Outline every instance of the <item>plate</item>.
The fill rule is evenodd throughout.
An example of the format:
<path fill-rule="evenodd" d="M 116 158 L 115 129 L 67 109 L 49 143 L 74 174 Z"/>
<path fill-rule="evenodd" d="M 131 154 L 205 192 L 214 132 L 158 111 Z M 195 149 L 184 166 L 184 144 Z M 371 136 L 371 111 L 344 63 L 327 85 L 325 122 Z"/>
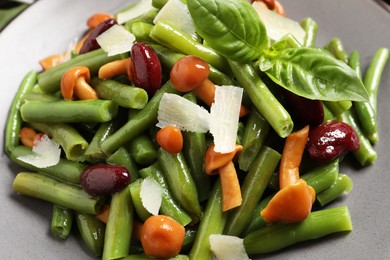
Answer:
<path fill-rule="evenodd" d="M 354 230 L 347 234 L 332 235 L 322 239 L 303 243 L 260 258 L 263 259 L 386 259 L 390 254 L 390 202 L 389 189 L 390 181 L 388 153 L 390 152 L 390 112 L 390 67 L 388 63 L 383 74 L 378 100 L 380 141 L 375 147 L 378 153 L 378 159 L 374 165 L 362 169 L 351 164 L 342 166 L 342 172 L 351 176 L 354 182 L 354 188 L 349 194 L 329 206 L 347 205 L 351 212 Z M 3 130 L 9 106 L 23 76 L 32 69 L 39 69 L 38 60 L 43 57 L 63 51 L 72 40 L 86 29 L 85 19 L 97 11 L 114 12 L 134 1 L 121 0 L 111 1 L 98 0 L 60 1 L 40 0 L 25 11 L 0 34 L 0 51 L 1 67 L 0 71 L 1 107 L 0 126 Z M 35 199 L 17 195 L 12 190 L 12 181 L 20 168 L 11 163 L 2 150 L 0 161 L 0 206 L 1 259 L 94 259 L 83 246 L 81 239 L 77 236 L 77 232 L 65 241 L 56 240 L 50 235 L 51 205 Z M 335 36 L 342 39 L 346 49 L 350 52 L 354 49 L 360 51 L 362 59 L 362 68 L 366 69 L 375 51 L 380 47 L 390 48 L 390 14 L 372 0 L 353 1 L 294 0 L 296 1 L 283 1 L 288 16 L 298 21 L 308 16 L 312 17 L 319 25 L 317 43 L 322 46 Z M 3 138 L 0 139 L 0 146 L 3 150 Z"/>

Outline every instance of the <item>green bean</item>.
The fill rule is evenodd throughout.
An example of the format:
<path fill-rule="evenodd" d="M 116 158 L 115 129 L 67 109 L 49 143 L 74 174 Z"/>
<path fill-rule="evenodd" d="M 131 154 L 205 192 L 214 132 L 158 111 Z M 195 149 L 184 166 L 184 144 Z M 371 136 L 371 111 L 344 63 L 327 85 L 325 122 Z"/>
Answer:
<path fill-rule="evenodd" d="M 128 170 L 131 176 L 131 180 L 132 182 L 139 178 L 139 174 L 138 167 L 125 147 L 120 147 L 116 152 L 109 156 L 106 160 L 107 163 L 115 164 L 123 166 Z"/>
<path fill-rule="evenodd" d="M 152 0 L 152 6 L 158 9 L 160 9 L 169 1 L 167 0 Z"/>
<path fill-rule="evenodd" d="M 327 44 L 323 47 L 327 50 L 337 59 L 343 61 L 344 63 L 348 63 L 348 55 L 344 48 L 342 41 L 339 38 L 335 37 Z"/>
<path fill-rule="evenodd" d="M 55 237 L 61 239 L 66 239 L 69 235 L 71 231 L 73 220 L 73 211 L 66 208 L 61 207 L 57 205 L 53 205 L 52 217 L 51 224 L 51 234 Z"/>
<path fill-rule="evenodd" d="M 329 109 L 334 116 L 339 116 L 351 108 L 347 103 L 349 102 L 339 101 L 322 101 L 325 106 Z"/>
<path fill-rule="evenodd" d="M 96 75 L 100 67 L 105 64 L 112 61 L 126 58 L 127 55 L 121 54 L 113 56 L 108 56 L 102 49 L 98 49 L 84 54 L 79 55 L 76 57 L 54 67 L 38 75 L 38 80 L 39 86 L 43 92 L 48 93 L 52 93 L 60 89 L 60 84 L 63 74 L 70 69 L 77 66 L 85 66 L 89 68 L 91 76 Z"/>
<path fill-rule="evenodd" d="M 377 108 L 377 94 L 380 83 L 381 77 L 385 66 L 389 57 L 389 48 L 379 48 L 375 54 L 365 74 L 364 79 L 364 84 L 369 94 L 369 101 L 376 114 Z"/>
<path fill-rule="evenodd" d="M 82 213 L 75 212 L 75 219 L 78 229 L 83 240 L 88 249 L 96 256 L 101 256 L 103 251 L 104 238 L 105 234 L 105 228 L 104 223 L 99 220 L 93 215 Z"/>
<path fill-rule="evenodd" d="M 270 127 L 269 123 L 265 120 L 263 116 L 252 106 L 248 120 L 245 126 L 243 140 L 242 139 L 243 150 L 240 154 L 238 158 L 239 168 L 244 171 L 248 171 L 250 168 L 260 150 L 269 131 Z"/>
<path fill-rule="evenodd" d="M 135 161 L 137 163 L 140 165 L 145 166 L 152 164 L 157 158 L 157 150 L 156 150 L 152 141 L 146 134 L 141 134 L 141 135 L 133 139 L 129 144 L 129 150 L 132 157 Z"/>
<path fill-rule="evenodd" d="M 315 239 L 338 232 L 348 231 L 352 231 L 352 223 L 350 214 L 348 208 L 345 206 L 338 207 L 311 212 L 305 220 L 295 224 L 286 224 L 284 223 L 269 225 L 253 232 L 244 237 L 244 244 L 247 254 L 260 254 L 273 252 L 299 242 Z"/>
<path fill-rule="evenodd" d="M 198 198 L 200 202 L 205 201 L 209 196 L 211 189 L 211 184 L 210 179 L 204 170 L 204 158 L 207 147 L 206 142 L 206 137 L 204 133 L 199 133 L 187 131 L 183 131 L 183 154 L 189 168 L 194 181 L 198 192 Z M 196 97 L 191 93 L 187 93 L 184 97 L 193 102 L 196 103 Z"/>
<path fill-rule="evenodd" d="M 56 101 L 60 100 L 60 98 L 50 94 L 41 93 L 29 92 L 30 93 L 25 93 L 21 98 L 21 102 L 23 103 L 27 101 Z"/>
<path fill-rule="evenodd" d="M 306 181 L 308 185 L 310 185 L 314 189 L 316 193 L 319 193 L 325 190 L 331 186 L 336 180 L 339 172 L 339 161 L 340 160 L 336 159 L 331 162 L 323 165 L 317 166 L 317 167 L 302 175 L 301 176 L 302 179 Z"/>
<path fill-rule="evenodd" d="M 148 101 L 148 94 L 144 89 L 128 85 L 112 80 L 105 80 L 97 84 L 94 88 L 99 96 L 104 99 L 112 100 L 120 106 L 128 108 L 137 109 L 141 109 L 145 106 Z"/>
<path fill-rule="evenodd" d="M 370 103 L 368 102 L 353 102 L 354 107 L 361 126 L 365 136 L 369 139 L 371 143 L 376 143 L 378 140 L 377 119 L 376 114 Z M 362 77 L 361 67 L 360 60 L 360 53 L 355 50 L 351 52 L 349 59 L 349 65 L 357 74 L 361 79 Z"/>
<path fill-rule="evenodd" d="M 349 193 L 352 189 L 352 181 L 350 177 L 344 174 L 339 174 L 335 182 L 327 189 L 317 194 L 317 201 L 321 204 L 319 205 L 324 206 L 337 198 L 342 194 L 345 193 Z"/>
<path fill-rule="evenodd" d="M 267 223 L 261 215 L 260 213 L 268 204 L 274 195 L 275 194 L 272 194 L 266 197 L 267 198 L 262 199 L 256 207 L 252 214 L 251 219 L 249 223 L 242 234 L 243 237 L 256 230 L 266 226 L 268 224 Z"/>
<path fill-rule="evenodd" d="M 80 175 L 83 170 L 88 166 L 78 162 L 71 161 L 60 157 L 60 161 L 55 165 L 43 168 L 39 168 L 33 165 L 20 160 L 18 157 L 23 156 L 30 155 L 32 156 L 34 154 L 31 149 L 24 146 L 16 146 L 12 151 L 10 155 L 10 159 L 17 164 L 31 171 L 43 173 L 50 176 L 69 183 L 78 184 L 80 183 Z"/>
<path fill-rule="evenodd" d="M 373 164 L 376 160 L 377 158 L 377 154 L 370 142 L 363 133 L 359 125 L 358 124 L 356 116 L 354 112 L 355 111 L 348 110 L 336 118 L 352 126 L 355 130 L 359 138 L 360 146 L 359 150 L 353 152 L 354 157 L 355 157 L 360 164 L 361 166 L 365 166 Z"/>
<path fill-rule="evenodd" d="M 62 101 L 26 101 L 20 108 L 22 119 L 27 122 L 59 123 L 91 122 L 106 122 L 112 120 L 117 115 L 118 109 L 117 104 L 109 100 L 90 100 L 68 101 L 60 100 Z"/>
<path fill-rule="evenodd" d="M 290 33 L 287 34 L 280 39 L 280 41 L 288 42 L 287 43 L 286 49 L 287 48 L 297 48 L 302 47 L 302 44 Z M 271 47 L 272 49 L 272 46 Z"/>
<path fill-rule="evenodd" d="M 153 25 L 149 23 L 142 21 L 137 21 L 132 23 L 130 24 L 132 25 L 127 26 L 128 30 L 135 36 L 137 41 L 140 42 L 151 42 L 153 41 L 151 37 L 150 38 L 150 34 L 153 28 Z"/>
<path fill-rule="evenodd" d="M 100 147 L 101 143 L 111 134 L 115 131 L 116 127 L 116 123 L 114 119 L 113 121 L 106 122 L 101 124 L 90 142 L 89 145 L 84 154 L 87 161 L 94 163 L 104 160 L 106 156 L 105 155 L 102 151 Z"/>
<path fill-rule="evenodd" d="M 167 182 L 158 163 L 154 163 L 154 164 L 146 168 L 141 169 L 139 172 L 142 178 L 150 177 L 154 178 L 154 180 L 158 182 L 161 187 L 163 191 L 162 196 L 162 202 L 160 210 L 162 214 L 172 217 L 174 219 L 184 226 L 185 226 L 191 222 L 191 218 L 186 211 L 182 209 L 182 208 L 174 199 L 167 185 Z"/>
<path fill-rule="evenodd" d="M 110 259 L 116 259 L 127 256 L 129 253 L 133 224 L 134 214 L 133 203 L 131 199 L 131 195 L 128 188 L 126 188 L 112 195 L 108 219 L 107 221 L 104 240 L 103 256 L 102 258 L 103 260 Z"/>
<path fill-rule="evenodd" d="M 25 195 L 48 201 L 54 204 L 80 212 L 90 214 L 95 214 L 100 211 L 100 209 L 104 202 L 104 197 L 100 196 L 91 196 L 84 192 L 80 187 L 62 182 L 48 176 L 42 174 L 36 173 L 20 172 L 22 173 L 17 174 L 14 180 L 13 185 L 14 191 Z"/>
<path fill-rule="evenodd" d="M 290 116 L 286 110 L 279 102 L 274 96 L 261 79 L 257 73 L 252 65 L 248 64 L 242 64 L 229 60 L 229 64 L 238 82 L 244 89 L 248 94 L 253 103 L 256 108 L 267 120 L 279 136 L 283 138 L 290 134 L 293 128 L 293 122 Z"/>
<path fill-rule="evenodd" d="M 174 88 L 172 84 L 169 81 L 163 85 L 161 89 L 157 91 L 144 108 L 141 110 L 134 116 L 123 126 L 117 131 L 107 138 L 101 145 L 102 151 L 106 154 L 110 154 L 123 145 L 127 142 L 130 141 L 153 126 L 157 123 L 158 106 L 162 96 L 165 93 L 178 93 Z"/>
<path fill-rule="evenodd" d="M 328 107 L 327 106 L 323 104 L 324 114 L 324 122 L 323 120 L 324 124 L 326 122 L 332 121 L 336 118 L 335 117 Z"/>
<path fill-rule="evenodd" d="M 180 253 L 188 253 L 192 247 L 194 243 L 198 230 L 198 226 L 196 225 L 194 226 L 187 226 L 185 230 L 185 235 L 184 239 Z"/>
<path fill-rule="evenodd" d="M 120 259 L 122 260 L 151 260 L 156 259 L 155 257 L 151 257 L 144 254 L 131 254 L 133 255 L 129 255 L 123 258 Z M 188 256 L 180 254 L 179 254 L 175 256 L 170 258 L 158 258 L 161 260 L 187 260 L 189 259 Z"/>
<path fill-rule="evenodd" d="M 212 189 L 212 191 L 205 210 L 198 228 L 197 234 L 193 245 L 189 253 L 189 259 L 195 259 L 193 260 L 202 259 L 202 260 L 213 259 L 214 255 L 210 249 L 209 238 L 210 234 L 222 234 L 227 220 L 227 212 L 222 212 L 222 191 L 220 181 L 221 180 L 217 179 Z"/>
<path fill-rule="evenodd" d="M 67 159 L 75 161 L 83 161 L 84 153 L 88 146 L 88 142 L 81 136 L 75 128 L 70 125 L 61 123 L 53 123 L 49 124 L 43 123 L 29 123 L 33 128 L 37 130 L 45 133 L 49 136 L 53 138 L 54 141 L 60 145 L 63 149 L 65 153 Z"/>
<path fill-rule="evenodd" d="M 217 53 L 211 49 L 206 47 L 200 43 L 194 40 L 188 35 L 169 24 L 159 20 L 150 33 L 150 37 L 157 42 L 174 50 L 190 55 L 195 55 L 209 63 L 213 66 L 219 70 L 224 71 L 228 68 L 228 65 L 225 58 Z"/>
<path fill-rule="evenodd" d="M 143 205 L 140 193 L 141 193 L 141 189 L 142 183 L 144 179 L 140 178 L 130 184 L 129 188 L 133 203 L 135 211 L 140 219 L 140 220 L 144 222 L 147 218 L 151 216 L 151 213 L 148 211 L 146 209 Z"/>
<path fill-rule="evenodd" d="M 197 217 L 201 217 L 201 208 L 199 203 L 197 189 L 189 169 L 186 163 L 182 153 L 172 154 L 161 148 L 158 151 L 158 161 L 162 171 L 167 181 L 168 186 L 175 198 L 178 203 L 187 211 L 193 214 Z"/>
<path fill-rule="evenodd" d="M 318 28 L 318 24 L 312 18 L 308 17 L 302 20 L 300 24 L 305 31 L 306 32 L 303 46 L 306 47 L 315 47 L 316 45 L 316 40 Z"/>
<path fill-rule="evenodd" d="M 242 202 L 241 206 L 233 209 L 230 214 L 225 228 L 224 233 L 228 235 L 239 236 L 245 229 L 249 223 L 252 213 L 258 204 L 277 165 L 278 165 L 281 155 L 273 149 L 264 146 L 260 151 L 250 170 L 246 176 L 241 187 L 242 198 Z"/>
<path fill-rule="evenodd" d="M 31 91 L 37 80 L 38 71 L 31 71 L 26 74 L 21 83 L 18 90 L 15 95 L 8 113 L 5 129 L 4 142 L 4 146 L 6 154 L 10 154 L 12 149 L 19 145 L 19 132 L 21 127 L 22 121 L 20 114 L 20 108 L 22 104 L 22 99 L 24 95 L 30 91 Z"/>
<path fill-rule="evenodd" d="M 185 56 L 184 54 L 177 52 L 158 44 L 151 44 L 158 56 L 162 65 L 170 70 L 176 62 L 176 61 Z M 237 83 L 232 79 L 225 74 L 213 67 L 213 66 L 209 65 L 210 69 L 209 79 L 215 84 L 220 85 L 237 85 Z"/>

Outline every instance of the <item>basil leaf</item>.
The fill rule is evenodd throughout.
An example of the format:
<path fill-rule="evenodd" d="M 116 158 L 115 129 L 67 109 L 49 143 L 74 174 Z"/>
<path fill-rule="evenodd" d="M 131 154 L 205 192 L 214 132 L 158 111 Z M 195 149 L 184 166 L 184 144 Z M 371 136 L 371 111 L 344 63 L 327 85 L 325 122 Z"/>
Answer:
<path fill-rule="evenodd" d="M 300 96 L 315 100 L 338 101 L 346 100 L 359 101 L 367 101 L 368 94 L 362 82 L 354 71 L 345 63 L 336 59 L 326 51 L 320 49 L 310 48 L 288 48 L 280 51 L 275 51 L 268 50 L 264 51 L 259 61 L 260 70 L 264 72 L 276 83 L 288 90 Z"/>
<path fill-rule="evenodd" d="M 246 0 L 187 0 L 187 4 L 195 25 L 197 31 L 200 36 L 204 38 L 208 45 L 221 55 L 238 62 L 246 63 L 258 59 L 262 51 L 268 44 L 268 38 L 265 27 L 256 12 Z"/>

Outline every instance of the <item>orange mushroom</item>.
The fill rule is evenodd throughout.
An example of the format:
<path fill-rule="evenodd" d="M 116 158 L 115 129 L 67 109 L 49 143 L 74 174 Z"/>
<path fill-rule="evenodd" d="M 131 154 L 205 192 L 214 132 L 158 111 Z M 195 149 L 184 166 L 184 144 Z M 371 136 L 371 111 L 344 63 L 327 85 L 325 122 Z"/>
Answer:
<path fill-rule="evenodd" d="M 61 92 L 65 100 L 73 100 L 75 96 L 83 100 L 98 99 L 96 91 L 87 83 L 90 79 L 90 73 L 88 67 L 82 66 L 78 66 L 71 69 L 64 73 L 62 77 L 61 84 Z"/>
<path fill-rule="evenodd" d="M 241 193 L 240 186 L 235 168 L 233 161 L 236 156 L 243 148 L 241 145 L 236 145 L 234 151 L 225 154 L 219 153 L 214 150 L 215 145 L 210 145 L 206 152 L 205 159 L 205 170 L 206 174 L 210 175 L 219 174 L 221 183 L 222 191 L 222 210 L 227 211 L 233 208 L 240 206 L 242 202 L 242 197 Z"/>
<path fill-rule="evenodd" d="M 270 201 L 266 207 L 266 208 L 261 211 L 261 215 L 267 223 L 274 223 L 278 222 L 295 223 L 304 220 L 309 214 L 315 199 L 315 190 L 299 177 L 299 168 L 309 133 L 309 126 L 307 126 L 302 129 L 289 135 L 286 140 L 281 159 L 279 174 L 279 181 L 280 189 Z"/>
<path fill-rule="evenodd" d="M 92 30 L 98 26 L 100 24 L 106 20 L 111 19 L 114 17 L 110 14 L 106 13 L 97 13 L 88 18 L 87 22 L 87 26 L 88 26 L 90 30 Z"/>
<path fill-rule="evenodd" d="M 132 65 L 131 58 L 125 58 L 127 59 L 116 60 L 105 64 L 105 65 L 101 66 L 98 73 L 98 77 L 101 79 L 107 79 L 122 75 L 127 75 L 129 80 L 132 81 Z"/>

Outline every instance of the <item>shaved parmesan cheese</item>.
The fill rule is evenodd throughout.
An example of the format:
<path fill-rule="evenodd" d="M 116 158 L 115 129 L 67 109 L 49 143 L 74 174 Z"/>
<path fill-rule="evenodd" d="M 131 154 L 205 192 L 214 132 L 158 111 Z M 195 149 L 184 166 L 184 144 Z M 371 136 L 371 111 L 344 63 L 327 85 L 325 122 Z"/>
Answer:
<path fill-rule="evenodd" d="M 222 153 L 229 153 L 235 149 L 237 134 L 238 123 L 242 97 L 243 93 L 243 89 L 238 87 L 230 86 L 216 86 L 215 91 L 215 97 L 214 102 L 211 107 L 210 115 L 211 115 L 210 127 L 210 131 L 213 136 L 215 146 L 214 151 Z"/>
<path fill-rule="evenodd" d="M 235 236 L 222 235 L 218 234 L 213 234 L 209 236 L 210 249 L 214 253 L 218 260 L 228 260 L 232 259 L 237 260 L 248 260 L 250 259 L 247 254 L 243 243 L 243 239 Z"/>
<path fill-rule="evenodd" d="M 43 135 L 40 140 L 33 146 L 32 150 L 34 154 L 32 155 L 26 155 L 17 157 L 17 159 L 34 166 L 40 168 L 44 168 L 56 165 L 60 161 L 61 150 L 59 144 L 50 139 L 47 135 Z"/>
<path fill-rule="evenodd" d="M 302 44 L 304 43 L 305 32 L 298 22 L 288 18 L 280 15 L 273 11 L 268 9 L 266 5 L 260 1 L 255 1 L 252 5 L 258 14 L 261 20 L 264 24 L 266 28 L 269 38 L 275 41 L 279 41 L 282 37 L 290 33 Z"/>
<path fill-rule="evenodd" d="M 112 56 L 130 51 L 134 41 L 136 40 L 135 36 L 128 31 L 122 26 L 118 25 L 115 25 L 110 28 L 97 37 L 96 38 L 99 45 L 108 55 L 108 56 Z"/>
<path fill-rule="evenodd" d="M 193 20 L 189 12 L 188 6 L 180 0 L 169 0 L 163 7 L 156 16 L 152 23 L 156 24 L 159 20 L 173 24 L 177 28 L 189 35 L 195 35 L 196 33 L 195 24 L 194 26 Z"/>
<path fill-rule="evenodd" d="M 117 14 L 117 23 L 122 24 L 132 19 L 139 17 L 155 7 L 152 6 L 152 0 L 141 0 L 126 10 L 122 11 Z"/>
<path fill-rule="evenodd" d="M 161 207 L 162 199 L 162 193 L 163 191 L 160 185 L 151 177 L 147 177 L 142 181 L 140 193 L 141 200 L 144 208 L 153 215 L 158 215 L 160 207 Z"/>
<path fill-rule="evenodd" d="M 209 129 L 210 119 L 210 115 L 207 110 L 200 106 L 178 95 L 165 93 L 162 97 L 159 105 L 158 114 L 158 121 L 157 126 L 161 128 L 171 125 L 171 126 L 175 126 L 181 130 L 196 132 L 207 132 Z"/>

